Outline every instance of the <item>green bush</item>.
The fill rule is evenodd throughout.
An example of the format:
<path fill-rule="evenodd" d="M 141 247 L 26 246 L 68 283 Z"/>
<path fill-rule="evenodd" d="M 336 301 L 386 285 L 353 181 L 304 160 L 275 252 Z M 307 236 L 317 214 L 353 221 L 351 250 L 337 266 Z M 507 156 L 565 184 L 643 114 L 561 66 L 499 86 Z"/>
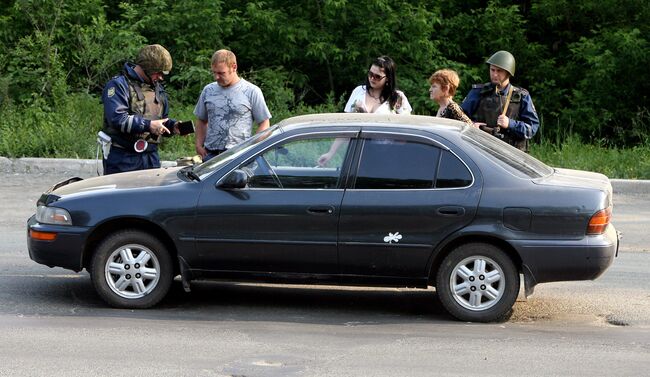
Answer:
<path fill-rule="evenodd" d="M 38 101 L 28 108 L 10 104 L 0 107 L 0 156 L 16 158 L 23 157 L 72 158 L 96 158 L 96 134 L 102 128 L 103 110 L 99 98 L 92 95 L 80 93 L 62 97 L 56 106 L 51 106 L 42 101 Z M 340 112 L 342 107 L 341 100 L 336 101 L 329 97 L 322 105 L 310 106 L 301 103 L 290 108 L 288 103 L 273 99 L 269 106 L 273 116 L 272 125 L 294 115 L 328 112 Z M 164 139 L 160 147 L 161 158 L 167 160 L 176 160 L 177 158 L 195 155 L 194 135 L 183 137 L 176 136 Z M 193 113 L 194 105 L 181 105 L 172 99 L 170 105 L 170 117 L 179 120 L 195 120 Z M 275 104 L 278 110 L 271 106 Z"/>
<path fill-rule="evenodd" d="M 292 115 L 314 112 L 338 111 L 353 88 L 363 82 L 370 60 L 380 55 L 390 55 L 397 63 L 398 87 L 405 92 L 416 114 L 434 114 L 438 106 L 429 99 L 427 77 L 438 68 L 454 68 L 462 79 L 456 98 L 459 102 L 474 84 L 488 81 L 487 58 L 496 50 L 507 49 L 518 59 L 514 84 L 529 89 L 543 124 L 535 141 L 548 158 L 556 158 L 561 151 L 568 154 L 574 145 L 590 158 L 596 169 L 617 165 L 614 175 L 648 176 L 641 170 L 650 140 L 650 72 L 647 68 L 650 51 L 650 2 L 642 0 L 542 0 L 536 1 L 486 0 L 380 0 L 287 2 L 283 0 L 226 1 L 222 0 L 148 0 L 137 2 L 97 0 L 13 0 L 0 3 L 0 152 L 3 156 L 93 156 L 95 132 L 101 125 L 101 109 L 96 99 L 108 77 L 119 73 L 125 60 L 132 60 L 142 44 L 160 43 L 170 51 L 175 65 L 166 85 L 172 99 L 171 116 L 187 120 L 202 88 L 211 81 L 210 58 L 215 49 L 228 48 L 237 53 L 239 73 L 262 88 L 276 122 Z M 164 159 L 194 153 L 192 138 L 170 138 L 160 148 Z M 625 161 L 629 154 L 642 156 L 640 162 L 627 167 L 614 161 L 595 165 L 599 154 Z M 581 148 L 582 142 L 596 146 Z"/>
<path fill-rule="evenodd" d="M 102 111 L 98 99 L 93 96 L 85 94 L 75 94 L 61 98 L 56 109 L 50 107 L 43 101 L 35 101 L 31 107 L 26 109 L 13 105 L 6 106 L 0 110 L 0 116 L 3 120 L 0 124 L 0 155 L 11 157 L 26 157 L 89 158 L 94 155 L 96 134 L 101 127 Z"/>
<path fill-rule="evenodd" d="M 533 144 L 531 148 L 531 155 L 554 167 L 558 167 L 599 172 L 611 178 L 634 179 L 650 179 L 650 146 L 637 146 L 630 148 L 605 147 L 582 143 L 577 135 L 572 135 L 558 145 L 549 142 L 541 144 Z"/>
<path fill-rule="evenodd" d="M 98 98 L 87 94 L 73 94 L 60 99 L 56 108 L 41 102 L 27 109 L 11 104 L 0 107 L 0 155 L 10 157 L 95 158 L 96 152 L 96 132 L 102 128 L 103 109 Z M 612 178 L 650 179 L 650 145 L 646 144 L 628 148 L 612 147 L 584 144 L 577 135 L 566 131 L 563 135 L 552 140 L 548 139 L 532 143 L 531 150 L 532 155 L 552 166 L 600 172 Z M 280 103 L 277 109 L 270 107 L 273 116 L 271 124 L 275 124 L 291 116 L 315 113 L 340 112 L 345 100 L 344 96 L 336 99 L 330 95 L 322 105 L 311 106 L 300 103 L 290 108 L 287 103 Z M 183 137 L 176 136 L 164 139 L 160 147 L 160 155 L 163 160 L 174 160 L 183 157 L 195 155 L 194 134 Z M 172 101 L 170 117 L 180 120 L 194 119 L 193 113 L 194 105 L 180 105 Z"/>

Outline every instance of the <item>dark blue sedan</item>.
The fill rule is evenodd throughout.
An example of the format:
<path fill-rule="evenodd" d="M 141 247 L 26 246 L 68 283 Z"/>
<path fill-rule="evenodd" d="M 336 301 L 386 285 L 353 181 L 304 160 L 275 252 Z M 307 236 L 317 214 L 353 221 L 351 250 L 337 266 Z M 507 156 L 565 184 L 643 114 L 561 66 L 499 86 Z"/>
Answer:
<path fill-rule="evenodd" d="M 178 274 L 186 290 L 194 279 L 428 288 L 435 285 L 438 298 L 451 315 L 465 321 L 495 321 L 509 317 L 523 281 L 526 295 L 531 294 L 536 284 L 555 281 L 596 279 L 610 266 L 618 250 L 618 235 L 610 221 L 612 210 L 612 187 L 607 176 L 590 172 L 553 168 L 487 134 L 463 123 L 432 117 L 359 114 L 321 114 L 288 119 L 206 163 L 193 166 L 140 171 L 81 180 L 77 177 L 56 185 L 39 198 L 36 213 L 28 221 L 28 245 L 31 258 L 38 263 L 79 271 L 88 270 L 98 294 L 110 305 L 123 308 L 149 308 L 163 299 Z"/>

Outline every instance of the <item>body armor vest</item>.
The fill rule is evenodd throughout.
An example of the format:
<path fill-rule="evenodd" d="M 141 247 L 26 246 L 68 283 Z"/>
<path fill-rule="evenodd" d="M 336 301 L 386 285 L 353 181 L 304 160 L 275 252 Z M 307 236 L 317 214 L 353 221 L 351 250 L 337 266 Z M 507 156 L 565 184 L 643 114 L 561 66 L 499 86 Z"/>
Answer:
<path fill-rule="evenodd" d="M 507 92 L 502 95 L 496 90 L 496 86 L 491 83 L 483 85 L 480 92 L 480 100 L 476 115 L 476 121 L 486 123 L 487 127 L 495 129 L 492 134 L 523 151 L 528 151 L 528 140 L 524 138 L 520 138 L 512 133 L 507 129 L 500 129 L 497 125 L 497 117 L 502 114 L 507 98 Z M 522 89 L 512 85 L 513 91 L 506 115 L 509 119 L 518 120 L 519 112 L 521 107 Z"/>
<path fill-rule="evenodd" d="M 129 89 L 129 106 L 128 115 L 141 115 L 144 119 L 155 120 L 162 119 L 163 107 L 162 101 L 166 100 L 164 93 L 159 85 L 153 86 L 148 84 L 130 80 L 126 72 L 123 74 L 127 81 Z M 103 131 L 109 135 L 118 146 L 127 149 L 132 149 L 135 142 L 139 139 L 145 140 L 150 144 L 159 144 L 163 135 L 156 135 L 146 132 L 139 134 L 132 134 L 124 133 L 114 127 L 110 127 L 104 118 L 104 124 Z"/>

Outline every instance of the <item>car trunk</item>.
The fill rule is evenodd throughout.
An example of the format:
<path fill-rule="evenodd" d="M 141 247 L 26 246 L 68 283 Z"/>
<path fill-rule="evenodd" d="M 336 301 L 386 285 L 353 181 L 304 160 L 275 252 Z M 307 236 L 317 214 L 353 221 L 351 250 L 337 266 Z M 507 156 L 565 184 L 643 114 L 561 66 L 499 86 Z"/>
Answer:
<path fill-rule="evenodd" d="M 613 191 L 609 178 L 603 174 L 585 171 L 559 168 L 555 168 L 554 173 L 548 176 L 534 180 L 533 182 L 539 185 L 544 185 L 593 189 L 601 191 L 607 194 L 608 201 L 608 205 L 612 205 L 612 195 Z"/>

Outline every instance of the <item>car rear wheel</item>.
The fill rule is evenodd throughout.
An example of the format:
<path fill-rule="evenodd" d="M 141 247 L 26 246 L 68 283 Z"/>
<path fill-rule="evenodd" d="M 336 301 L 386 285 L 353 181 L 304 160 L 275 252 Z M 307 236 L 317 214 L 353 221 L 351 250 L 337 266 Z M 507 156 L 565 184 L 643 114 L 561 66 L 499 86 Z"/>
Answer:
<path fill-rule="evenodd" d="M 472 243 L 459 246 L 443 259 L 436 278 L 436 290 L 443 307 L 453 316 L 463 321 L 482 322 L 489 322 L 507 319 L 510 315 L 519 290 L 519 276 L 515 266 L 507 254 L 494 245 L 479 243 Z"/>
<path fill-rule="evenodd" d="M 150 234 L 139 231 L 120 231 L 109 236 L 98 246 L 92 260 L 91 277 L 98 294 L 110 305 L 121 308 L 148 308 L 158 303 L 169 291 L 173 277 L 171 258 L 164 244 Z"/>

